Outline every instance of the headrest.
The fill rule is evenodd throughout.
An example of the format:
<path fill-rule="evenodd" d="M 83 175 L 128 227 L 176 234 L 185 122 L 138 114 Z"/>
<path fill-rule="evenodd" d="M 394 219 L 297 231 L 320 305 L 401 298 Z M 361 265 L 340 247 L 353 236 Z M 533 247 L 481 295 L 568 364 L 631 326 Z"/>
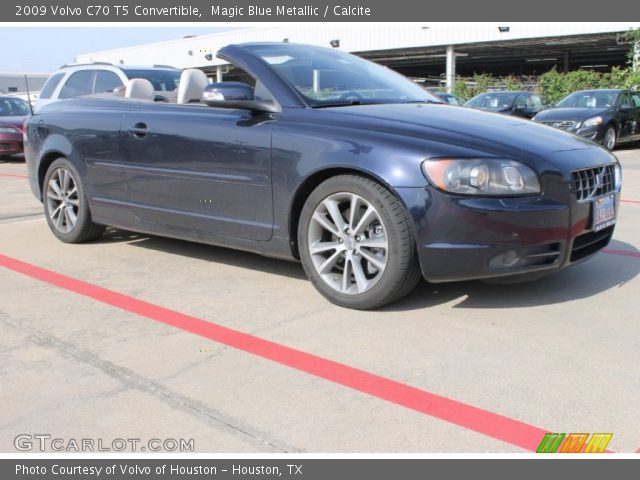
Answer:
<path fill-rule="evenodd" d="M 185 69 L 181 75 L 176 100 L 178 104 L 185 104 L 193 102 L 201 102 L 204 87 L 209 84 L 209 80 L 205 73 L 198 69 Z"/>
<path fill-rule="evenodd" d="M 152 84 L 149 80 L 140 78 L 133 78 L 128 82 L 125 92 L 125 98 L 133 98 L 149 100 L 154 100 L 155 96 L 155 90 Z"/>

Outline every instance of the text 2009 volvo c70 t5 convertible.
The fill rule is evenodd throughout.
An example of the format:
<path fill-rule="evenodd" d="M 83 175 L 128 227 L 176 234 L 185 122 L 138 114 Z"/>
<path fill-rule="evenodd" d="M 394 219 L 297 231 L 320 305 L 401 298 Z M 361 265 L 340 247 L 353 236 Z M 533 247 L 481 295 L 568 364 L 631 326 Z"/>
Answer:
<path fill-rule="evenodd" d="M 224 47 L 217 55 L 235 67 L 236 81 L 209 84 L 202 71 L 184 70 L 175 103 L 154 102 L 153 88 L 140 78 L 131 81 L 122 99 L 108 94 L 55 102 L 28 119 L 25 146 L 32 191 L 42 202 L 51 231 L 64 242 L 83 242 L 100 236 L 105 225 L 252 251 L 286 259 L 299 259 L 312 283 L 330 301 L 346 307 L 362 309 L 380 307 L 407 294 L 422 277 L 431 282 L 500 277 L 530 278 L 553 272 L 591 256 L 610 242 L 618 208 L 621 174 L 617 159 L 604 149 L 579 137 L 525 120 L 442 104 L 419 86 L 384 67 L 336 50 L 283 43 L 256 43 Z"/>

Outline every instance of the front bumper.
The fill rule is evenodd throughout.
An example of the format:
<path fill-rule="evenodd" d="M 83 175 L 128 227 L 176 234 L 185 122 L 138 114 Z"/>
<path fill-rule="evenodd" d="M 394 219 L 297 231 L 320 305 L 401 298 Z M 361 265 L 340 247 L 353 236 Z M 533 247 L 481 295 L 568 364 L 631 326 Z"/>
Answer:
<path fill-rule="evenodd" d="M 597 125 L 585 127 L 581 126 L 582 122 L 575 122 L 573 127 L 569 128 L 561 128 L 555 127 L 561 130 L 567 132 L 598 143 L 601 143 L 603 139 L 605 131 L 605 126 L 601 124 L 602 125 Z M 545 123 L 549 126 L 554 126 L 549 123 Z M 567 123 L 565 122 L 557 122 L 560 124 Z"/>
<path fill-rule="evenodd" d="M 605 129 L 600 125 L 596 125 L 598 126 L 583 127 L 573 130 L 569 130 L 569 132 L 579 136 L 593 141 L 597 143 L 601 143 L 604 137 Z"/>
<path fill-rule="evenodd" d="M 424 278 L 431 283 L 514 276 L 514 280 L 526 276 L 534 277 L 553 272 L 588 258 L 608 244 L 613 234 L 614 225 L 597 232 L 592 231 L 592 201 L 578 202 L 569 193 L 568 186 L 564 184 L 567 193 L 565 201 L 543 196 L 512 198 L 474 198 L 449 195 L 430 187 L 397 189 L 413 220 L 419 259 Z M 616 215 L 619 207 L 619 193 L 615 192 Z"/>
<path fill-rule="evenodd" d="M 24 152 L 23 151 L 23 141 L 22 134 L 2 134 L 0 137 L 0 155 L 12 155 Z"/>

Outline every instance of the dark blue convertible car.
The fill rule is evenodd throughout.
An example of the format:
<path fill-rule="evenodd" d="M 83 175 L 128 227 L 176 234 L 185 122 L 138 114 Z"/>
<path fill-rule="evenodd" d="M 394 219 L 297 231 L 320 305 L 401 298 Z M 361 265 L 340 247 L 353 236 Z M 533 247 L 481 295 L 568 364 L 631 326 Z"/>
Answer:
<path fill-rule="evenodd" d="M 618 208 L 621 174 L 617 159 L 606 150 L 574 135 L 521 119 L 443 104 L 411 81 L 386 68 L 335 50 L 283 43 L 258 43 L 226 46 L 217 54 L 242 74 L 232 82 L 210 83 L 200 70 L 184 70 L 174 96 L 158 98 L 153 87 L 142 79 L 132 79 L 125 91 L 60 101 L 44 107 L 27 121 L 25 147 L 32 191 L 42 203 L 52 232 L 64 242 L 84 242 L 98 237 L 107 225 L 148 233 L 231 247 L 291 260 L 299 259 L 312 283 L 330 301 L 346 307 L 364 309 L 379 307 L 407 295 L 422 277 L 431 282 L 501 277 L 515 280 L 539 277 L 585 259 L 606 246 L 611 238 Z"/>

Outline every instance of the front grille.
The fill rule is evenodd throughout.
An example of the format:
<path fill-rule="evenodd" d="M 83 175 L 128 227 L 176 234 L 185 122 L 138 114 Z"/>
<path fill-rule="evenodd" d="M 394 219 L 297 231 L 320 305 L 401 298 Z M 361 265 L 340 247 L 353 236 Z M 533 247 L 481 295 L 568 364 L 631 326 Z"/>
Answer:
<path fill-rule="evenodd" d="M 614 165 L 607 165 L 605 166 L 575 171 L 571 173 L 573 188 L 578 201 L 594 198 L 612 192 L 614 189 L 615 176 Z"/>
<path fill-rule="evenodd" d="M 570 130 L 574 128 L 576 123 L 577 122 L 571 121 L 542 121 L 541 123 L 548 126 L 563 130 Z"/>
<path fill-rule="evenodd" d="M 573 243 L 570 259 L 570 262 L 576 262 L 593 254 L 605 247 L 609 242 L 612 236 L 614 227 L 612 226 L 597 232 L 588 232 L 576 237 Z"/>

